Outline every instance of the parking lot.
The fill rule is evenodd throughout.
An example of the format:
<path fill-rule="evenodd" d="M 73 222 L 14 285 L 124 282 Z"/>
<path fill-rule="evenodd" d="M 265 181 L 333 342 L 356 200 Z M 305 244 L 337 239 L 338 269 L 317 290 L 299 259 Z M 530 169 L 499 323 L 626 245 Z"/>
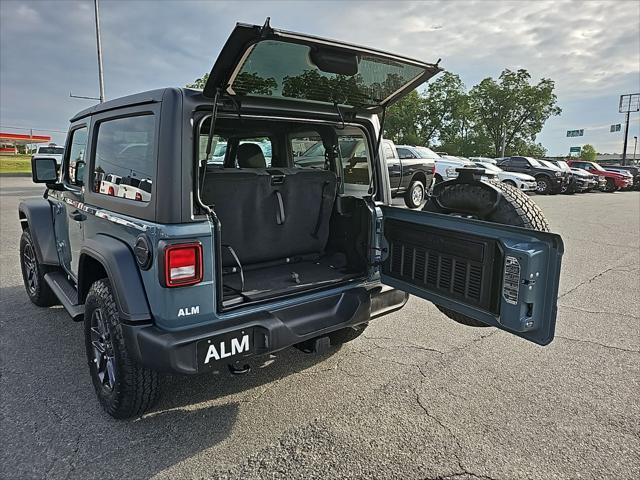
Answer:
<path fill-rule="evenodd" d="M 116 421 L 103 412 L 94 395 L 86 365 L 81 324 L 71 322 L 61 307 L 40 310 L 29 302 L 22 283 L 17 253 L 20 230 L 16 209 L 19 199 L 41 194 L 28 178 L 0 178 L 1 272 L 0 399 L 0 478 L 306 478 L 517 479 L 528 478 L 634 479 L 640 477 L 640 221 L 640 192 L 597 193 L 533 197 L 566 244 L 555 341 L 547 347 L 538 347 L 495 329 L 475 329 L 455 324 L 427 302 L 412 297 L 405 308 L 372 323 L 363 337 L 320 358 L 291 349 L 254 364 L 250 374 L 234 377 L 225 372 L 193 377 L 169 377 L 160 405 L 136 421 Z"/>

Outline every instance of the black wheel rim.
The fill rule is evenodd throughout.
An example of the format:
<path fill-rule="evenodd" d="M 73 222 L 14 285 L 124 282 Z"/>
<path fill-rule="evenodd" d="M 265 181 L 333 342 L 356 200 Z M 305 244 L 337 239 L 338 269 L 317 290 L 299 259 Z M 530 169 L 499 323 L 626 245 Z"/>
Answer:
<path fill-rule="evenodd" d="M 24 247 L 22 257 L 24 268 L 25 279 L 28 291 L 30 295 L 34 295 L 37 293 L 38 285 L 38 281 L 36 260 L 32 244 L 27 242 Z"/>
<path fill-rule="evenodd" d="M 95 366 L 98 379 L 102 386 L 108 390 L 112 390 L 116 381 L 115 360 L 110 333 L 105 320 L 103 312 L 100 308 L 96 308 L 93 312 L 91 318 L 91 342 L 93 353 L 93 362 Z"/>

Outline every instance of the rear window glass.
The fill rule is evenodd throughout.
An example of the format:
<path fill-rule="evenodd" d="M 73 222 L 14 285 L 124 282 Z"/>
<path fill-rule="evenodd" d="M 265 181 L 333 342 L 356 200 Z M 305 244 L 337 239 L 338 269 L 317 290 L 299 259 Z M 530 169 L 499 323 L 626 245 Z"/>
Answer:
<path fill-rule="evenodd" d="M 313 54 L 310 47 L 306 45 L 275 40 L 264 40 L 251 47 L 249 52 L 228 89 L 231 94 L 286 98 L 364 107 L 377 105 L 425 72 L 424 67 L 380 56 L 362 54 L 357 57 L 357 74 L 351 75 L 329 73 L 321 70 L 312 62 Z"/>
<path fill-rule="evenodd" d="M 155 117 L 151 115 L 144 115 L 103 121 L 98 126 L 96 141 L 93 180 L 93 187 L 95 192 L 106 195 L 129 199 L 133 201 L 146 202 L 151 201 L 151 188 L 155 174 L 155 158 L 154 154 L 155 136 Z"/>
<path fill-rule="evenodd" d="M 62 155 L 64 152 L 64 148 L 62 147 L 39 147 L 38 149 L 38 153 L 41 154 L 58 155 Z"/>

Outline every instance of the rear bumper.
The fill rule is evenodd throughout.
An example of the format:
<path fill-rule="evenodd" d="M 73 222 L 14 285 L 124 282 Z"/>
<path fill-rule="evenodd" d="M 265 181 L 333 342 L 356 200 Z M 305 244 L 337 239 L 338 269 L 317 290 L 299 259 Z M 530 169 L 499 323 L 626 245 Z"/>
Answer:
<path fill-rule="evenodd" d="M 351 289 L 336 295 L 273 311 L 264 311 L 230 319 L 221 320 L 212 325 L 201 326 L 175 332 L 166 331 L 151 325 L 122 325 L 124 338 L 129 352 L 138 363 L 157 371 L 185 374 L 193 374 L 211 369 L 198 364 L 197 343 L 215 336 L 247 331 L 253 332 L 252 350 L 248 355 L 242 354 L 231 357 L 227 362 L 217 362 L 220 366 L 243 359 L 244 357 L 271 353 L 319 336 L 347 327 L 365 323 L 371 319 L 401 308 L 407 301 L 409 295 L 400 290 L 377 287 L 369 290 L 363 287 Z"/>

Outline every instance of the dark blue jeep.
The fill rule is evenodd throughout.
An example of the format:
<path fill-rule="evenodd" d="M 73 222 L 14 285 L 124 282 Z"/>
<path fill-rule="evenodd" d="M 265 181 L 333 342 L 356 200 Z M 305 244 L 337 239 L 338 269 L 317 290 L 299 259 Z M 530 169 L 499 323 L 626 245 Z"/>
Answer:
<path fill-rule="evenodd" d="M 385 109 L 441 70 L 440 66 L 370 49 L 270 28 L 237 24 L 213 67 L 204 91 L 174 88 L 150 91 L 98 104 L 72 117 L 60 175 L 52 158 L 33 159 L 33 181 L 47 185 L 43 199 L 23 201 L 18 209 L 24 232 L 19 246 L 26 293 L 37 306 L 62 305 L 74 320 L 84 322 L 88 366 L 99 400 L 107 412 L 118 419 L 141 414 L 158 399 L 159 372 L 194 374 L 228 366 L 235 372 L 246 371 L 245 357 L 265 354 L 293 346 L 316 352 L 355 339 L 371 320 L 402 308 L 410 293 L 434 302 L 449 318 L 467 325 L 497 327 L 543 346 L 552 341 L 555 325 L 557 291 L 563 245 L 559 236 L 550 233 L 540 210 L 516 188 L 480 181 L 481 171 L 462 171 L 456 180 L 439 184 L 421 212 L 392 206 L 389 176 L 381 145 Z M 306 150 L 322 161 L 307 162 Z"/>

